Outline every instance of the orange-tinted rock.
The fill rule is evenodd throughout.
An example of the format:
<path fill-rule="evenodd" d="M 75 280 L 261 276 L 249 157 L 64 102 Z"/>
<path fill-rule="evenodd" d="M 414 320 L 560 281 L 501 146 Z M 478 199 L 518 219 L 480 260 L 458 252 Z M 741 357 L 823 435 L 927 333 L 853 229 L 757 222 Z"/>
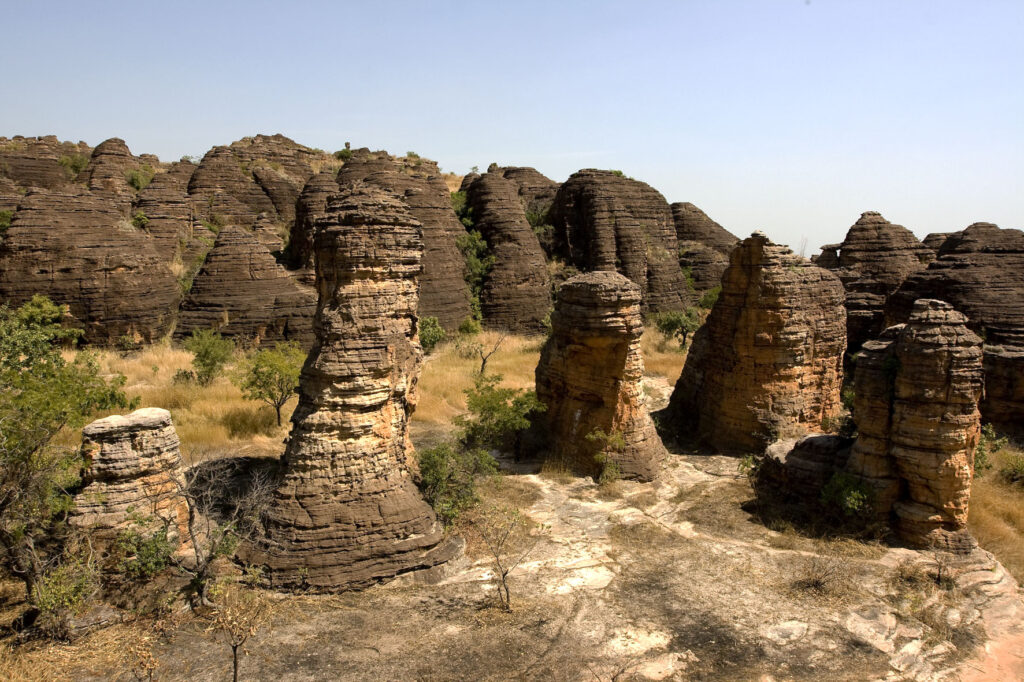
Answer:
<path fill-rule="evenodd" d="M 574 174 L 560 186 L 549 214 L 554 230 L 555 252 L 567 262 L 582 271 L 618 271 L 642 288 L 644 312 L 681 310 L 695 301 L 695 292 L 688 287 L 678 261 L 678 244 L 671 210 L 663 196 L 648 185 L 612 171 L 585 169 Z"/>
<path fill-rule="evenodd" d="M 255 233 L 243 227 L 228 225 L 219 234 L 182 305 L 175 334 L 180 339 L 199 329 L 212 328 L 226 336 L 252 338 L 264 344 L 293 339 L 307 348 L 312 342 L 312 320 L 316 302 L 312 291 L 296 282 L 259 241 Z"/>
<path fill-rule="evenodd" d="M 967 328 L 966 318 L 943 301 L 923 299 L 916 302 L 908 323 L 888 329 L 882 338 L 865 345 L 856 367 L 854 412 L 860 432 L 846 469 L 875 488 L 874 510 L 883 518 L 891 516 L 901 540 L 913 546 L 960 550 L 968 550 L 976 546 L 966 529 L 975 450 L 981 430 L 978 406 L 983 380 L 981 339 Z"/>
<path fill-rule="evenodd" d="M 551 309 L 551 286 L 543 250 L 526 217 L 524 206 L 518 195 L 518 186 L 497 172 L 488 172 L 473 183 L 468 191 L 468 199 L 472 212 L 475 229 L 481 233 L 494 257 L 494 264 L 485 280 L 480 298 L 484 324 L 488 327 L 522 333 L 539 333 L 545 330 L 544 321 Z"/>
<path fill-rule="evenodd" d="M 722 281 L 722 291 L 704 326 L 696 332 L 682 373 L 671 398 L 669 412 L 673 427 L 681 434 L 696 436 L 723 451 L 759 452 L 776 439 L 808 431 L 821 431 L 822 420 L 834 418 L 839 412 L 842 359 L 846 343 L 842 285 L 833 274 L 792 253 L 787 247 L 774 244 L 757 232 L 734 249 Z"/>
<path fill-rule="evenodd" d="M 316 342 L 302 372 L 299 403 L 292 418 L 293 428 L 284 457 L 285 475 L 266 518 L 266 542 L 243 550 L 245 561 L 262 566 L 272 587 L 332 591 L 362 587 L 413 569 L 435 565 L 451 557 L 453 548 L 444 542 L 443 530 L 414 484 L 407 463 L 412 451 L 406 425 L 415 404 L 415 390 L 422 354 L 416 335 L 417 292 L 423 246 L 421 227 L 401 202 L 382 190 L 364 186 L 345 190 L 329 202 L 326 216 L 318 225 L 315 243 L 319 299 L 315 322 Z"/>
<path fill-rule="evenodd" d="M 384 189 L 404 202 L 415 219 L 422 224 L 425 248 L 420 286 L 419 315 L 423 317 L 436 317 L 444 329 L 453 330 L 471 315 L 470 293 L 464 278 L 464 261 L 455 240 L 466 232 L 452 208 L 450 194 L 435 162 L 420 158 L 394 158 L 383 152 L 370 152 L 359 149 L 338 173 L 338 184 L 344 186 L 359 181 Z"/>
<path fill-rule="evenodd" d="M 664 448 L 644 404 L 641 383 L 644 371 L 639 341 L 643 333 L 639 287 L 620 274 L 611 272 L 594 272 L 575 276 L 560 286 L 551 319 L 552 333 L 543 348 L 536 372 L 536 394 L 547 409 L 535 418 L 533 444 L 545 451 L 548 458 L 564 461 L 581 473 L 598 475 L 604 465 L 597 457 L 602 454 L 626 478 L 652 480 L 657 474 Z"/>
<path fill-rule="evenodd" d="M 69 522 L 103 545 L 111 545 L 122 531 L 146 532 L 166 527 L 169 540 L 180 545 L 186 542 L 189 510 L 184 496 L 185 478 L 179 443 L 169 412 L 158 408 L 144 408 L 125 416 L 115 415 L 95 421 L 84 427 L 81 453 L 84 461 L 81 491 L 75 497 Z"/>
<path fill-rule="evenodd" d="M 84 342 L 111 346 L 125 335 L 147 343 L 157 341 L 170 330 L 179 298 L 177 283 L 164 256 L 148 232 L 134 227 L 112 202 L 81 189 L 70 189 L 66 191 L 30 191 L 20 204 L 0 248 L 0 300 L 18 306 L 36 294 L 46 295 L 56 303 L 68 305 L 75 320 L 85 331 Z"/>

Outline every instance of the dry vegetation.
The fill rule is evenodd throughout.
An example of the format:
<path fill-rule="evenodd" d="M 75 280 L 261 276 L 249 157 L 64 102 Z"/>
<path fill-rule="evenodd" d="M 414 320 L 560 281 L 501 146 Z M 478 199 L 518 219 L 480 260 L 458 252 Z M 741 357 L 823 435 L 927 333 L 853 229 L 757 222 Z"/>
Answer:
<path fill-rule="evenodd" d="M 1024 486 L 1009 484 L 1001 481 L 998 473 L 1011 457 L 1024 454 L 1020 448 L 1007 447 L 992 456 L 994 467 L 984 475 L 976 478 L 973 483 L 969 519 L 969 529 L 982 547 L 992 552 L 1014 576 L 1018 581 L 1024 584 Z"/>

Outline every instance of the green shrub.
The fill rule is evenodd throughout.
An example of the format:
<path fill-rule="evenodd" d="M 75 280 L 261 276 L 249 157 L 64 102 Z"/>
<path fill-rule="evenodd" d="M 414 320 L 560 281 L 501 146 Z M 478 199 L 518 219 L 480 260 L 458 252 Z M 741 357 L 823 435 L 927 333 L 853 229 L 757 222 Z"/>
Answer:
<path fill-rule="evenodd" d="M 515 436 L 530 425 L 530 415 L 546 410 L 546 406 L 540 402 L 534 392 L 498 386 L 503 376 L 498 374 L 488 375 L 482 374 L 477 376 L 474 386 L 466 391 L 468 415 L 458 416 L 455 421 L 461 430 L 460 440 L 466 449 L 482 448 L 486 450 L 508 451 L 514 444 Z"/>
<path fill-rule="evenodd" d="M 188 384 L 196 381 L 196 376 L 194 372 L 190 370 L 180 369 L 175 372 L 172 378 L 172 384 Z"/>
<path fill-rule="evenodd" d="M 116 539 L 114 547 L 118 571 L 133 581 L 147 581 L 170 565 L 170 557 L 174 549 L 172 543 L 168 540 L 166 529 L 160 528 L 149 534 L 144 533 L 130 526 L 128 529 L 121 531 Z"/>
<path fill-rule="evenodd" d="M 306 358 L 307 354 L 296 342 L 278 342 L 271 348 L 262 348 L 242 363 L 234 380 L 241 390 L 246 399 L 265 402 L 276 411 L 277 426 L 281 426 L 281 409 L 298 389 L 301 370 Z"/>
<path fill-rule="evenodd" d="M 712 309 L 719 297 L 722 289 L 721 284 L 704 293 L 698 302 L 698 306 L 705 309 Z"/>
<path fill-rule="evenodd" d="M 588 441 L 598 443 L 602 450 L 595 455 L 595 461 L 601 467 L 597 479 L 597 484 L 604 486 L 609 485 L 622 478 L 621 469 L 613 454 L 624 452 L 626 445 L 622 431 L 614 431 L 607 433 L 598 427 L 584 437 Z"/>
<path fill-rule="evenodd" d="M 75 153 L 61 156 L 58 162 L 67 172 L 71 179 L 75 179 L 89 164 L 89 157 L 83 154 Z"/>
<path fill-rule="evenodd" d="M 865 519 L 871 515 L 874 495 L 872 489 L 860 479 L 845 473 L 837 472 L 830 479 L 821 492 L 821 502 L 828 509 L 847 519 L 856 518 Z"/>
<path fill-rule="evenodd" d="M 1015 484 L 1024 484 L 1024 454 L 1019 453 L 1015 453 L 1008 458 L 1006 462 L 1000 469 L 1000 477 L 1008 483 Z"/>
<path fill-rule="evenodd" d="M 220 372 L 234 352 L 234 343 L 229 339 L 225 339 L 218 333 L 208 329 L 194 331 L 184 345 L 187 350 L 193 353 L 194 357 L 192 362 L 195 373 L 196 381 L 201 385 L 209 385 Z"/>
<path fill-rule="evenodd" d="M 6 232 L 9 228 L 12 222 L 14 212 L 10 210 L 0 210 L 0 235 Z"/>
<path fill-rule="evenodd" d="M 201 221 L 201 224 L 208 230 L 215 235 L 219 235 L 220 232 L 226 224 L 226 219 L 218 213 L 212 213 L 208 215 L 207 219 Z"/>
<path fill-rule="evenodd" d="M 974 467 L 976 476 L 981 476 L 993 468 L 994 464 L 992 457 L 1008 445 L 1008 438 L 1004 437 L 999 437 L 992 424 L 985 424 L 982 428 L 975 454 Z"/>
<path fill-rule="evenodd" d="M 465 449 L 453 444 L 447 443 L 419 451 L 418 457 L 421 479 L 420 486 L 425 498 L 431 505 L 444 524 L 449 525 L 458 515 L 475 504 L 478 500 L 475 487 L 476 476 L 494 474 L 497 470 L 497 463 L 486 451 L 477 448 Z"/>
<path fill-rule="evenodd" d="M 419 322 L 419 333 L 420 341 L 425 353 L 430 353 L 446 336 L 446 332 L 435 316 L 421 318 Z"/>
<path fill-rule="evenodd" d="M 407 151 L 406 157 L 415 160 L 420 159 L 420 155 L 414 151 Z"/>
<path fill-rule="evenodd" d="M 132 218 L 132 224 L 135 228 L 140 229 L 145 229 L 148 225 L 150 221 L 146 214 L 141 210 L 136 211 Z"/>
<path fill-rule="evenodd" d="M 139 192 L 146 188 L 152 180 L 155 174 L 154 169 L 148 165 L 143 165 L 138 169 L 134 169 L 126 172 L 126 179 L 129 185 L 134 189 Z"/>
<path fill-rule="evenodd" d="M 480 322 L 474 317 L 468 317 L 460 323 L 458 330 L 459 334 L 470 336 L 476 335 L 481 333 L 482 329 Z"/>
<path fill-rule="evenodd" d="M 686 285 L 690 292 L 695 292 L 696 290 L 695 281 L 692 274 L 692 266 L 686 266 L 681 268 Z"/>
<path fill-rule="evenodd" d="M 694 308 L 688 308 L 684 311 L 672 311 L 660 313 L 654 316 L 654 322 L 657 329 L 667 338 L 680 338 L 680 348 L 685 348 L 689 334 L 699 329 L 702 323 L 698 310 Z"/>
<path fill-rule="evenodd" d="M 118 337 L 116 344 L 118 350 L 124 353 L 132 353 L 141 349 L 142 345 L 132 334 L 125 334 Z"/>
<path fill-rule="evenodd" d="M 77 557 L 66 557 L 60 564 L 42 574 L 33 587 L 32 601 L 39 610 L 39 622 L 43 630 L 56 637 L 66 637 L 68 633 L 68 622 L 71 617 L 83 610 L 86 604 L 96 590 L 98 585 L 97 572 L 91 561 Z"/>
<path fill-rule="evenodd" d="M 480 303 L 480 298 L 485 281 L 495 262 L 495 257 L 490 252 L 489 246 L 478 231 L 472 230 L 456 238 L 456 243 L 466 263 L 465 280 L 470 287 L 471 303 L 475 317 L 479 320 L 481 316 Z"/>
<path fill-rule="evenodd" d="M 353 154 L 352 150 L 349 148 L 345 148 L 334 152 L 333 156 L 337 159 L 346 162 L 352 158 Z"/>
<path fill-rule="evenodd" d="M 466 192 L 462 191 L 458 191 L 450 193 L 450 199 L 453 210 L 459 218 L 464 227 L 468 230 L 471 230 L 473 226 L 472 209 L 468 205 Z"/>
<path fill-rule="evenodd" d="M 623 171 L 615 169 L 609 171 L 618 177 L 622 178 L 626 177 Z"/>

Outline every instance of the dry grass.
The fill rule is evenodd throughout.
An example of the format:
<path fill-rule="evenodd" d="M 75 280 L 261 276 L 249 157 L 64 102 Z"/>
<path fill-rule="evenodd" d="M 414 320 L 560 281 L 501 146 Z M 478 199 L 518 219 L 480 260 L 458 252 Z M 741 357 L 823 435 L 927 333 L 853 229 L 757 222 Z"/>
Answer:
<path fill-rule="evenodd" d="M 464 176 L 451 172 L 446 172 L 441 174 L 450 193 L 451 192 L 455 192 L 459 190 Z"/>
<path fill-rule="evenodd" d="M 982 547 L 992 552 L 1019 582 L 1024 582 L 1024 487 L 1005 483 L 999 479 L 998 471 L 1012 456 L 1021 454 L 1021 449 L 1008 447 L 992 455 L 994 467 L 983 476 L 975 479 L 973 483 L 969 517 L 969 529 Z"/>
<path fill-rule="evenodd" d="M 661 332 L 648 325 L 641 340 L 641 351 L 644 361 L 645 373 L 665 377 L 673 386 L 678 379 L 686 359 L 686 353 L 679 350 L 677 341 L 667 339 Z"/>

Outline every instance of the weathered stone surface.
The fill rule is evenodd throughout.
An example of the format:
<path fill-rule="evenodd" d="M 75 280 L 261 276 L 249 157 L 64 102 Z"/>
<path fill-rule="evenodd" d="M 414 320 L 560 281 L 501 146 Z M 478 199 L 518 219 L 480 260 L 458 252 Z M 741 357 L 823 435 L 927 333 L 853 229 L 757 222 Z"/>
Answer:
<path fill-rule="evenodd" d="M 669 412 L 673 427 L 680 433 L 696 436 L 724 452 L 760 452 L 775 439 L 821 429 L 822 422 L 839 414 L 842 359 L 846 343 L 842 285 L 833 274 L 792 253 L 788 248 L 775 244 L 757 232 L 734 249 L 722 281 L 722 291 L 704 326 L 696 332 L 682 373 L 671 398 Z"/>
<path fill-rule="evenodd" d="M 933 250 L 937 254 L 945 240 L 953 233 L 949 232 L 944 233 L 938 232 L 940 233 L 929 233 L 921 242 Z"/>
<path fill-rule="evenodd" d="M 91 191 L 110 196 L 111 200 L 122 202 L 122 210 L 126 211 L 136 192 L 129 184 L 127 175 L 132 171 L 139 170 L 142 164 L 130 151 L 124 140 L 117 138 L 111 138 L 99 144 L 93 151 L 88 165 L 84 172 L 86 183 Z"/>
<path fill-rule="evenodd" d="M 187 161 L 172 163 L 166 172 L 156 174 L 147 187 L 140 192 L 135 207 L 135 212 L 141 212 L 145 217 L 145 229 L 154 239 L 158 252 L 171 262 L 187 260 L 186 254 L 194 250 L 195 228 L 208 233 L 195 219 L 194 210 L 187 193 L 188 183 L 197 166 Z"/>
<path fill-rule="evenodd" d="M 986 389 L 981 408 L 984 419 L 993 423 L 998 429 L 1024 438 L 1024 404 L 1021 400 L 1024 369 L 1024 306 L 1019 303 L 1024 300 L 1024 232 L 1013 229 L 1001 229 L 991 223 L 977 223 L 948 237 L 941 247 L 937 257 L 927 268 L 909 277 L 890 298 L 886 310 L 887 323 L 893 324 L 908 321 L 914 301 L 920 298 L 933 298 L 946 301 L 967 317 L 969 327 L 986 340 Z"/>
<path fill-rule="evenodd" d="M 822 267 L 830 267 L 840 278 L 846 290 L 848 352 L 852 354 L 866 341 L 877 337 L 885 327 L 885 306 L 889 296 L 913 273 L 923 270 L 934 257 L 934 252 L 922 243 L 905 227 L 888 222 L 878 212 L 865 212 L 848 231 L 843 243 L 838 246 L 838 263 L 819 257 L 817 264 Z"/>
<path fill-rule="evenodd" d="M 250 227 L 254 224 L 257 215 L 262 212 L 276 212 L 273 202 L 256 182 L 242 160 L 236 157 L 228 147 L 217 146 L 208 151 L 190 178 L 188 190 L 196 208 L 197 213 L 205 219 L 219 219 L 227 223 Z"/>
<path fill-rule="evenodd" d="M 61 188 L 74 181 L 75 177 L 68 162 L 74 157 L 81 157 L 81 161 L 88 161 L 93 149 L 84 143 L 61 142 L 55 136 L 35 137 L 16 136 L 11 138 L 0 137 L 0 175 L 7 177 L 23 188 L 34 187 L 53 189 Z"/>
<path fill-rule="evenodd" d="M 525 209 L 518 196 L 518 186 L 497 172 L 488 172 L 473 183 L 468 192 L 468 200 L 473 212 L 474 226 L 486 241 L 494 258 L 494 264 L 486 278 L 480 298 L 484 324 L 488 327 L 522 333 L 539 333 L 545 330 L 543 321 L 551 310 L 551 286 L 543 250 L 525 215 Z"/>
<path fill-rule="evenodd" d="M 267 542 L 244 550 L 245 560 L 262 566 L 272 587 L 333 591 L 365 586 L 412 569 L 435 565 L 450 558 L 453 546 L 443 543 L 443 529 L 413 483 L 407 463 L 412 453 L 406 425 L 415 404 L 415 390 L 422 354 L 416 335 L 417 289 L 423 249 L 422 228 L 402 203 L 383 190 L 363 186 L 349 188 L 329 202 L 327 216 L 319 223 L 315 240 L 319 301 L 315 320 L 316 342 L 301 375 L 299 403 L 293 416 L 293 428 L 284 458 L 285 475 L 266 519 Z"/>
<path fill-rule="evenodd" d="M 545 176 L 532 167 L 502 167 L 499 171 L 503 177 L 515 183 L 518 188 L 518 193 L 526 211 L 535 214 L 540 218 L 544 217 L 550 208 L 559 187 L 558 183 Z"/>
<path fill-rule="evenodd" d="M 425 248 L 420 286 L 419 317 L 436 317 L 444 329 L 453 330 L 471 315 L 470 293 L 464 278 L 464 261 L 455 239 L 466 232 L 451 206 L 450 194 L 435 162 L 420 158 L 394 158 L 383 152 L 370 152 L 359 149 L 338 173 L 338 183 L 342 186 L 359 181 L 384 189 L 403 201 L 415 219 L 422 224 Z"/>
<path fill-rule="evenodd" d="M 306 184 L 296 203 L 295 218 L 289 242 L 289 265 L 299 271 L 298 275 L 301 281 L 311 286 L 315 284 L 314 253 L 315 224 L 317 220 L 325 216 L 328 199 L 340 192 L 335 173 L 326 171 L 314 175 Z"/>
<path fill-rule="evenodd" d="M 618 271 L 642 288 L 644 312 L 681 310 L 695 302 L 695 292 L 688 287 L 678 262 L 678 245 L 671 210 L 663 196 L 648 185 L 612 171 L 585 169 L 574 174 L 558 189 L 549 217 L 554 229 L 555 252 L 568 263 L 582 271 Z"/>
<path fill-rule="evenodd" d="M 151 236 L 131 224 L 110 201 L 81 189 L 73 188 L 65 191 L 31 190 L 24 198 L 0 247 L 0 300 L 18 306 L 36 294 L 46 295 L 56 303 L 68 305 L 72 316 L 85 331 L 84 342 L 112 346 L 123 334 L 148 343 L 156 341 L 169 331 L 179 298 L 176 280 Z"/>
<path fill-rule="evenodd" d="M 313 292 L 299 284 L 276 261 L 253 231 L 234 225 L 227 225 L 219 234 L 182 305 L 174 336 L 182 338 L 199 329 L 212 328 L 226 336 L 251 338 L 263 344 L 292 339 L 307 347 L 313 342 L 312 323 L 316 303 Z"/>
<path fill-rule="evenodd" d="M 642 380 L 643 364 L 640 348 L 643 325 L 640 309 L 641 293 L 636 285 L 620 274 L 611 272 L 594 272 L 575 276 L 560 286 L 551 320 L 553 332 L 543 348 L 536 372 L 536 395 L 548 408 L 535 418 L 531 447 L 541 447 L 547 457 L 563 461 L 581 473 L 598 475 L 604 466 L 596 457 L 603 454 L 627 478 L 650 480 L 656 476 L 665 451 L 643 402 Z"/>
<path fill-rule="evenodd" d="M 460 184 L 459 191 L 466 192 L 472 183 L 482 175 L 477 172 L 470 172 L 465 175 L 462 180 Z"/>
<path fill-rule="evenodd" d="M 671 205 L 678 243 L 678 255 L 680 267 L 688 274 L 695 290 L 701 294 L 720 285 L 722 276 L 728 265 L 728 256 L 739 240 L 692 203 L 678 202 Z"/>
<path fill-rule="evenodd" d="M 12 180 L 4 176 L 0 176 L 0 211 L 5 211 L 14 212 L 24 195 L 22 189 Z M 0 234 L 0 240 L 4 236 Z"/>
<path fill-rule="evenodd" d="M 767 491 L 799 503 L 815 504 L 820 500 L 822 491 L 837 471 L 841 471 L 848 460 L 852 443 L 850 439 L 834 435 L 813 434 L 800 438 L 780 440 L 767 447 L 757 472 L 755 486 L 759 493 Z"/>
<path fill-rule="evenodd" d="M 157 408 L 144 408 L 125 416 L 115 415 L 92 422 L 84 428 L 81 452 L 83 459 L 83 487 L 74 499 L 74 507 L 69 517 L 70 524 L 85 531 L 102 545 L 108 545 L 116 540 L 119 533 L 126 530 L 143 531 L 167 527 L 168 538 L 181 544 L 187 540 L 188 507 L 184 497 L 185 479 L 178 438 L 168 411 Z"/>
<path fill-rule="evenodd" d="M 943 301 L 920 299 L 915 304 L 908 323 L 888 329 L 882 339 L 866 344 L 856 367 L 854 412 L 860 432 L 846 469 L 870 484 L 876 491 L 874 507 L 883 518 L 892 515 L 900 539 L 913 546 L 961 550 L 971 550 L 975 545 L 966 528 L 975 449 L 980 435 L 980 415 L 978 405 L 983 383 L 981 339 L 967 328 L 966 318 Z"/>

